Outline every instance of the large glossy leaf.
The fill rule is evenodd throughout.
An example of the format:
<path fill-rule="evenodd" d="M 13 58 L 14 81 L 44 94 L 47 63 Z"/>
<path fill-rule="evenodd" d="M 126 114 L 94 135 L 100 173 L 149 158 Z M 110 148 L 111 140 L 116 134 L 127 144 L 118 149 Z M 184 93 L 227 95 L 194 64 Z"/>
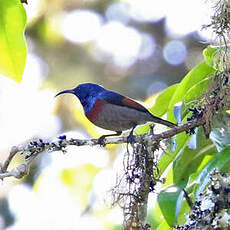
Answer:
<path fill-rule="evenodd" d="M 198 196 L 205 188 L 209 182 L 210 181 L 208 175 L 214 168 L 217 169 L 221 170 L 227 166 L 229 172 L 230 158 L 230 147 L 227 147 L 211 159 L 207 165 L 202 170 L 197 178 L 196 182 L 198 185 L 196 191 L 196 196 Z"/>
<path fill-rule="evenodd" d="M 183 190 L 180 187 L 176 186 L 170 186 L 163 189 L 158 196 L 158 203 L 160 207 L 162 213 L 169 226 L 173 227 L 176 223 L 176 220 L 180 210 L 180 208 L 182 205 L 183 194 Z"/>
<path fill-rule="evenodd" d="M 170 227 L 166 221 L 164 219 L 163 222 L 158 226 L 157 230 L 172 230 L 173 228 L 174 227 Z"/>
<path fill-rule="evenodd" d="M 206 155 L 210 155 L 216 152 L 216 149 L 214 144 L 208 139 L 205 136 L 202 128 L 199 128 L 198 131 L 197 138 L 198 140 L 196 149 L 192 149 L 187 145 L 182 149 L 181 150 L 176 159 L 173 163 L 173 180 L 175 184 L 181 183 L 183 182 L 187 182 L 187 181 L 189 177 L 192 173 L 196 172 L 200 165 Z"/>
<path fill-rule="evenodd" d="M 179 225 L 180 225 L 185 223 L 187 218 L 186 217 L 185 213 L 189 213 L 191 210 L 191 209 L 188 204 L 188 203 L 184 197 L 181 207 L 180 206 L 180 210 L 179 213 L 177 217 L 176 224 Z"/>
<path fill-rule="evenodd" d="M 195 200 L 194 189 L 198 188 L 197 187 L 197 183 L 196 181 L 200 173 L 206 166 L 215 156 L 215 150 L 214 153 L 211 155 L 205 155 L 205 156 L 199 166 L 196 172 L 195 172 L 191 174 L 190 174 L 187 185 L 186 185 L 185 189 L 187 193 L 190 197 L 191 199 L 194 198 Z"/>
<path fill-rule="evenodd" d="M 183 194 L 182 188 L 185 187 L 191 175 L 194 175 L 192 182 L 194 181 L 198 174 L 207 163 L 212 160 L 214 154 L 217 152 L 214 144 L 210 140 L 205 138 L 202 128 L 199 131 L 194 141 L 192 136 L 185 133 L 181 133 L 176 136 L 176 150 L 172 152 L 169 151 L 161 157 L 158 167 L 161 176 L 167 169 L 166 182 L 168 186 L 170 183 L 175 185 L 171 186 L 178 189 L 173 193 L 169 192 L 167 187 L 161 191 L 158 197 L 158 201 L 163 215 L 169 225 L 172 226 L 176 223 L 179 213 L 181 213 L 180 219 L 183 220 L 184 216 L 181 208 L 185 206 L 188 210 L 188 205 L 182 202 Z M 216 50 L 210 48 L 204 51 L 204 55 L 205 61 L 190 71 L 176 88 L 176 90 L 172 95 L 171 99 L 168 104 L 167 114 L 170 121 L 175 121 L 173 110 L 174 105 L 178 102 L 185 102 L 185 104 L 192 101 L 197 100 L 202 96 L 207 89 L 211 80 L 210 76 L 215 72 L 212 59 Z M 184 115 L 182 123 L 186 122 L 189 115 L 188 111 L 182 115 Z M 190 144 L 194 142 L 194 146 Z M 162 228 L 163 226 L 165 223 L 162 224 Z"/>
<path fill-rule="evenodd" d="M 196 84 L 191 87 L 186 93 L 184 97 L 184 101 L 187 102 L 193 101 L 199 99 L 202 94 L 206 91 L 210 83 L 211 79 L 212 78 L 205 78 L 205 79 L 200 81 Z"/>
<path fill-rule="evenodd" d="M 168 114 L 168 119 L 175 122 L 174 116 L 173 113 L 173 108 L 176 103 L 184 100 L 184 98 L 187 92 L 195 85 L 206 78 L 210 75 L 216 71 L 211 67 L 210 67 L 205 61 L 197 66 L 187 74 L 178 86 L 169 103 Z M 197 96 L 201 96 L 201 93 L 197 91 Z"/>
<path fill-rule="evenodd" d="M 173 109 L 174 105 L 178 102 L 184 101 L 188 102 L 194 100 L 198 98 L 203 94 L 204 90 L 202 87 L 206 87 L 207 88 L 209 81 L 208 76 L 215 72 L 215 69 L 214 69 L 205 63 L 207 62 L 203 62 L 188 73 L 178 86 L 177 84 L 176 90 L 172 95 L 171 99 L 168 105 L 168 120 L 176 122 L 175 121 L 174 115 L 173 113 Z M 178 153 L 181 153 L 186 147 L 190 139 L 190 136 L 184 133 L 181 133 L 176 136 L 177 150 L 163 155 L 158 165 L 159 169 L 160 169 L 160 173 L 163 173 L 170 163 L 177 157 Z M 185 115 L 184 113 L 184 118 L 182 123 L 187 121 L 188 111 Z M 187 94 L 188 91 L 190 91 L 191 95 Z"/>
<path fill-rule="evenodd" d="M 25 42 L 24 33 L 26 22 L 26 16 L 25 11 L 20 0 L 0 0 L 0 60 L 0 72 L 4 75 L 11 78 L 16 81 L 20 83 L 24 69 L 26 59 L 26 55 L 27 51 Z"/>
<path fill-rule="evenodd" d="M 166 89 L 160 94 L 159 95 L 156 99 L 154 105 L 149 109 L 151 113 L 152 113 L 156 116 L 162 117 L 160 116 L 164 115 L 168 110 L 168 106 L 169 106 L 170 99 L 176 91 L 178 86 L 178 84 L 174 84 Z"/>
<path fill-rule="evenodd" d="M 151 200 L 151 197 L 150 200 L 153 201 L 153 203 L 151 202 L 149 202 L 149 206 L 154 206 L 154 208 L 152 208 L 148 209 L 147 221 L 146 222 L 150 224 L 152 229 L 157 229 L 157 228 L 162 222 L 162 213 L 160 209 L 158 204 L 156 204 L 155 200 Z"/>
<path fill-rule="evenodd" d="M 176 151 L 172 152 L 167 152 L 164 154 L 162 156 L 158 164 L 159 174 L 162 175 L 165 171 L 169 165 L 169 164 L 175 160 L 177 156 L 180 152 L 181 151 L 186 147 L 189 141 L 190 138 L 191 137 L 184 132 L 179 134 L 176 137 L 176 142 L 177 146 Z"/>
<path fill-rule="evenodd" d="M 205 156 L 210 155 L 216 152 L 215 146 L 210 140 L 205 138 L 201 128 L 198 132 L 198 145 L 196 149 L 192 149 L 188 147 L 188 143 L 192 137 L 187 134 L 183 133 L 176 136 L 178 146 L 176 151 L 172 153 L 164 154 L 161 159 L 160 163 L 158 164 L 161 174 L 167 168 L 172 161 L 174 166 L 169 169 L 166 178 L 166 184 L 169 185 L 171 180 L 171 184 L 178 185 L 182 188 L 185 187 L 187 182 L 190 175 L 200 169 L 202 163 Z M 169 211 L 167 207 L 163 207 L 163 201 L 161 205 L 162 212 L 167 221 L 170 225 L 176 220 L 181 208 L 183 204 L 181 199 L 181 192 L 177 193 L 171 194 L 168 198 L 174 200 L 170 202 L 170 209 L 174 210 L 171 214 L 167 212 Z M 166 201 L 168 195 L 170 195 L 166 193 L 161 194 Z"/>
<path fill-rule="evenodd" d="M 216 48 L 215 48 L 208 46 L 205 50 L 204 48 L 203 55 L 205 59 L 205 61 L 209 66 L 213 67 L 214 63 L 214 62 L 213 58 L 218 49 Z"/>

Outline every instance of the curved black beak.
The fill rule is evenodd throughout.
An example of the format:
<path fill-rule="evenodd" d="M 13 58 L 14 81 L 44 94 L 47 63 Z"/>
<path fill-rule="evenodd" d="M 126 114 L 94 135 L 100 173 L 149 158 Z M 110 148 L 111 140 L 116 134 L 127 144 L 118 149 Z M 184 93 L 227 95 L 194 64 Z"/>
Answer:
<path fill-rule="evenodd" d="M 70 90 L 64 90 L 56 94 L 55 97 L 59 96 L 61 94 L 70 93 L 75 94 L 74 90 L 72 89 Z"/>

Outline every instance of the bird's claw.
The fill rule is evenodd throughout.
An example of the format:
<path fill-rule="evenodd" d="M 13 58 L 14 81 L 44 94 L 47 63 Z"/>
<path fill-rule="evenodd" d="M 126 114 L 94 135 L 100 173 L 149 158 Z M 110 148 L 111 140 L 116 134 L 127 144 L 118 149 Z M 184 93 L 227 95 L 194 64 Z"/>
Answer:
<path fill-rule="evenodd" d="M 98 137 L 98 144 L 103 147 L 106 145 L 104 141 L 105 139 L 104 135 L 103 137 L 102 135 L 99 139 Z"/>
<path fill-rule="evenodd" d="M 131 143 L 131 144 L 135 142 L 133 133 L 130 133 L 128 137 L 127 138 L 127 143 Z"/>

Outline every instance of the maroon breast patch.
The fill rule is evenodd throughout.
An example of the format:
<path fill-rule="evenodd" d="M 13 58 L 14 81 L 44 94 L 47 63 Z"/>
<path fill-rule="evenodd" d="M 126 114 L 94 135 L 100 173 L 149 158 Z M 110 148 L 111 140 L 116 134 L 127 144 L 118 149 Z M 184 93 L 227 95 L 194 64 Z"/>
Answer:
<path fill-rule="evenodd" d="M 91 122 L 95 122 L 93 121 L 97 120 L 98 116 L 100 112 L 103 108 L 103 107 L 106 102 L 102 100 L 98 99 L 97 99 L 93 107 L 89 113 L 87 114 L 86 115 L 86 116 Z"/>

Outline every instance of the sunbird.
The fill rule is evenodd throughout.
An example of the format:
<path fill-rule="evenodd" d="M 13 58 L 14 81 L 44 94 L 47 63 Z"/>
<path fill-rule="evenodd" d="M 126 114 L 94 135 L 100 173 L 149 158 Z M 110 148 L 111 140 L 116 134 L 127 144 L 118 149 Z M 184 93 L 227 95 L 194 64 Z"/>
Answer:
<path fill-rule="evenodd" d="M 148 122 L 153 122 L 161 124 L 167 126 L 171 128 L 178 126 L 173 123 L 160 118 L 155 116 L 149 112 L 146 108 L 137 102 L 132 99 L 115 92 L 106 89 L 96 84 L 90 83 L 83 83 L 72 89 L 65 90 L 58 93 L 56 96 L 63 94 L 68 93 L 74 94 L 80 101 L 84 109 L 85 116 L 87 117 L 90 122 L 99 127 L 108 130 L 117 132 L 113 134 L 103 135 L 97 140 L 100 144 L 103 142 L 105 137 L 112 136 L 117 136 L 121 135 L 124 130 L 132 129 L 128 138 L 131 141 L 133 137 L 133 132 L 136 126 Z"/>

